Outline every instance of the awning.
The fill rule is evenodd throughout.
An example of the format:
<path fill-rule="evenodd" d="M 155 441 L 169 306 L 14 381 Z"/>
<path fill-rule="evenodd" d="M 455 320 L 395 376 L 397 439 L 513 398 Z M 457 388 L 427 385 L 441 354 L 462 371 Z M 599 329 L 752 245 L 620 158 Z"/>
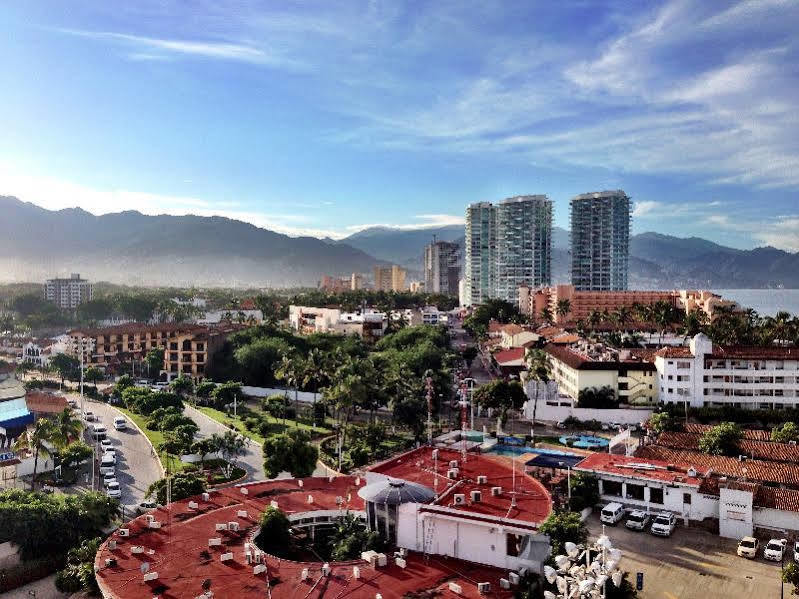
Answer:
<path fill-rule="evenodd" d="M 24 398 L 20 398 L 2 402 L 0 402 L 0 434 L 8 436 L 8 431 L 18 431 L 34 421 L 34 418 L 28 409 L 26 402 Z"/>

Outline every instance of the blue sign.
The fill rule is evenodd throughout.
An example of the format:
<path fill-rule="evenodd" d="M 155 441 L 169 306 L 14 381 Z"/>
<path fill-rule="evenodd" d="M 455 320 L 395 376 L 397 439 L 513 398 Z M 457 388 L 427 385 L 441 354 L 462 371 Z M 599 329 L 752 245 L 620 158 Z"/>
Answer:
<path fill-rule="evenodd" d="M 9 452 L 5 453 L 0 453 L 0 461 L 5 461 L 12 460 L 15 458 L 15 454 L 12 452 Z"/>
<path fill-rule="evenodd" d="M 636 587 L 638 591 L 643 591 L 644 573 L 642 572 L 637 572 L 636 585 Z"/>

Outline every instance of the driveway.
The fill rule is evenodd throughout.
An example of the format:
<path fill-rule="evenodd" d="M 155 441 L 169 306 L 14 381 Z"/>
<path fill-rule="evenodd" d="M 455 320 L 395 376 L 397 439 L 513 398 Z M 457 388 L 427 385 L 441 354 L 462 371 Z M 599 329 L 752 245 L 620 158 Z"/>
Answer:
<path fill-rule="evenodd" d="M 647 532 L 636 532 L 626 529 L 621 523 L 614 527 L 605 527 L 605 531 L 615 546 L 623 552 L 621 567 L 630 573 L 630 580 L 635 584 L 637 572 L 644 572 L 644 587 L 639 596 L 643 599 L 691 599 L 780 598 L 780 564 L 765 561 L 761 556 L 753 560 L 738 557 L 735 553 L 737 542 L 697 528 L 678 527 L 670 538 L 655 537 Z M 594 513 L 587 522 L 592 540 L 602 533 L 602 525 Z M 791 596 L 790 584 L 785 586 L 785 597 Z"/>
<path fill-rule="evenodd" d="M 92 411 L 100 423 L 106 427 L 108 436 L 116 450 L 117 461 L 116 470 L 116 477 L 120 484 L 122 495 L 119 502 L 126 506 L 136 506 L 142 501 L 150 484 L 161 478 L 162 474 L 157 458 L 152 454 L 150 446 L 145 436 L 139 432 L 129 421 L 127 430 L 118 431 L 114 428 L 113 423 L 114 418 L 122 414 L 110 405 L 101 402 L 89 401 L 84 398 L 85 409 Z M 85 479 L 81 481 L 82 485 L 91 489 L 91 479 L 86 486 Z M 100 485 L 96 480 L 95 487 L 100 489 Z M 71 397 L 79 400 L 79 396 L 72 395 Z M 98 468 L 95 475 L 99 474 Z M 91 444 L 90 439 L 86 440 Z"/>

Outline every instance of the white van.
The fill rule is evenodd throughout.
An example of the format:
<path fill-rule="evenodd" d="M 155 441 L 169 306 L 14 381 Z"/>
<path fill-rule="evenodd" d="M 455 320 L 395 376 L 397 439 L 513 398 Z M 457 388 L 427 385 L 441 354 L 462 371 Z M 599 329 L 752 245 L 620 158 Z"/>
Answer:
<path fill-rule="evenodd" d="M 102 456 L 100 464 L 100 474 L 104 476 L 110 474 L 115 474 L 115 468 L 116 460 L 114 456 L 106 453 Z"/>
<path fill-rule="evenodd" d="M 123 417 L 119 416 L 114 418 L 114 426 L 116 430 L 122 430 L 126 429 L 127 425 L 127 420 Z"/>
<path fill-rule="evenodd" d="M 600 521 L 605 524 L 614 525 L 623 519 L 625 515 L 624 507 L 619 503 L 612 502 L 608 504 L 601 510 Z"/>
<path fill-rule="evenodd" d="M 98 424 L 92 426 L 91 431 L 92 436 L 95 441 L 99 441 L 105 439 L 106 437 L 107 430 L 105 426 Z"/>

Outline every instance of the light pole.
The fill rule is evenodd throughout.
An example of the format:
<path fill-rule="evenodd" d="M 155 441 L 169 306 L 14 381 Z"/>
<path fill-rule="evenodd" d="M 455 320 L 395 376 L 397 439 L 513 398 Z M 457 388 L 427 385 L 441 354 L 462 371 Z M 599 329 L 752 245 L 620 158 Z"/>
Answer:
<path fill-rule="evenodd" d="M 570 473 L 570 465 L 562 461 L 557 462 L 562 469 L 565 465 L 567 469 L 567 490 L 569 503 L 570 503 L 571 497 Z"/>
<path fill-rule="evenodd" d="M 471 430 L 474 430 L 474 410 L 473 391 L 475 382 L 476 382 L 474 378 L 468 377 L 462 380 L 463 383 L 468 383 L 468 394 L 470 409 L 470 426 Z"/>

